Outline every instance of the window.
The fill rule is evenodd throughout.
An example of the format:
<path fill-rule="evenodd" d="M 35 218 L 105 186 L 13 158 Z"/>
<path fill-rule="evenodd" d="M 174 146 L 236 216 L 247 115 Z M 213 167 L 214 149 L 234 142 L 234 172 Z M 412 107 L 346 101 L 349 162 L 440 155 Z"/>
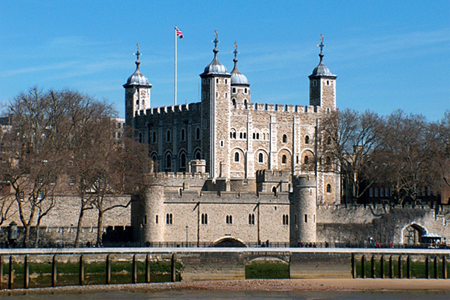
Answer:
<path fill-rule="evenodd" d="M 249 225 L 254 225 L 255 223 L 255 215 L 253 214 L 249 214 Z"/>
<path fill-rule="evenodd" d="M 233 94 L 237 93 L 236 92 L 236 88 L 233 88 L 232 91 Z"/>
<path fill-rule="evenodd" d="M 220 147 L 224 147 L 224 142 L 222 139 L 220 142 Z"/>
<path fill-rule="evenodd" d="M 227 98 L 228 97 L 228 93 L 225 93 L 225 98 Z"/>
<path fill-rule="evenodd" d="M 167 130 L 166 135 L 166 142 L 170 142 L 171 140 L 171 131 L 169 130 Z"/>
<path fill-rule="evenodd" d="M 153 131 L 152 134 L 152 143 L 156 143 L 157 141 L 157 136 L 155 131 Z"/>
<path fill-rule="evenodd" d="M 309 160 L 309 158 L 310 157 L 306 156 L 304 158 L 304 164 L 308 164 Z"/>
<path fill-rule="evenodd" d="M 331 137 L 328 137 L 327 142 L 328 145 L 330 145 L 332 140 L 331 141 Z"/>
<path fill-rule="evenodd" d="M 246 98 L 244 101 L 244 108 L 247 109 L 248 109 L 248 105 L 247 100 Z"/>
<path fill-rule="evenodd" d="M 200 129 L 198 126 L 196 129 L 196 139 L 199 140 L 200 138 Z"/>
<path fill-rule="evenodd" d="M 168 213 L 166 216 L 166 224 L 173 224 L 173 217 L 172 213 Z"/>
<path fill-rule="evenodd" d="M 227 84 L 227 79 L 225 79 L 225 84 Z"/>
<path fill-rule="evenodd" d="M 317 81 L 315 80 L 312 81 L 312 86 L 317 86 Z"/>
<path fill-rule="evenodd" d="M 289 225 L 289 216 L 287 215 L 283 215 L 283 225 Z"/>
<path fill-rule="evenodd" d="M 240 161 L 240 157 L 239 152 L 235 152 L 234 158 L 234 162 L 239 162 Z"/>
<path fill-rule="evenodd" d="M 308 217 L 306 213 L 304 216 L 305 219 L 305 223 L 309 222 L 308 221 Z"/>
<path fill-rule="evenodd" d="M 143 143 L 143 140 L 142 133 L 139 133 L 138 138 L 139 143 Z"/>
<path fill-rule="evenodd" d="M 287 163 L 287 159 L 286 155 L 283 155 L 282 158 L 282 164 L 286 164 Z"/>
<path fill-rule="evenodd" d="M 246 93 L 247 95 L 248 90 L 246 87 L 244 90 L 245 95 Z"/>
<path fill-rule="evenodd" d="M 258 156 L 258 162 L 260 163 L 264 163 L 264 157 L 263 153 L 259 153 Z"/>
<path fill-rule="evenodd" d="M 327 156 L 326 159 L 326 164 L 329 165 L 331 164 L 331 157 Z"/>
<path fill-rule="evenodd" d="M 285 133 L 282 138 L 282 142 L 285 143 L 287 143 L 287 136 Z"/>
<path fill-rule="evenodd" d="M 199 150 L 197 153 L 196 151 L 195 158 L 196 159 L 198 160 L 201 159 L 201 154 Z"/>
<path fill-rule="evenodd" d="M 183 153 L 181 153 L 180 158 L 180 166 L 181 168 L 185 168 L 186 166 L 186 155 L 183 151 Z"/>
<path fill-rule="evenodd" d="M 216 83 L 219 83 L 219 79 L 216 79 Z"/>
<path fill-rule="evenodd" d="M 232 99 L 232 105 L 235 110 L 236 108 L 236 100 L 234 99 Z"/>
<path fill-rule="evenodd" d="M 147 223 L 147 215 L 144 215 L 143 222 L 144 225 L 148 224 Z"/>
<path fill-rule="evenodd" d="M 155 217 L 155 222 L 157 225 L 159 221 L 159 217 L 157 214 Z"/>
<path fill-rule="evenodd" d="M 272 186 L 272 191 L 276 197 L 277 193 L 277 190 L 275 186 L 273 188 Z"/>
<path fill-rule="evenodd" d="M 327 193 L 331 193 L 331 185 L 329 184 L 327 184 L 326 191 L 327 189 Z"/>
<path fill-rule="evenodd" d="M 171 167 L 172 157 L 170 153 L 166 155 L 166 171 L 170 171 L 172 166 Z"/>
<path fill-rule="evenodd" d="M 185 133 L 185 129 L 181 129 L 181 135 L 180 133 L 181 137 L 181 140 L 184 141 L 185 141 L 186 137 Z"/>
<path fill-rule="evenodd" d="M 305 144 L 309 144 L 309 136 L 306 136 L 305 139 Z"/>
<path fill-rule="evenodd" d="M 208 218 L 207 214 L 202 214 L 201 217 L 201 224 L 206 225 L 208 224 Z"/>
<path fill-rule="evenodd" d="M 226 218 L 226 224 L 232 224 L 232 216 L 231 215 L 227 215 Z"/>

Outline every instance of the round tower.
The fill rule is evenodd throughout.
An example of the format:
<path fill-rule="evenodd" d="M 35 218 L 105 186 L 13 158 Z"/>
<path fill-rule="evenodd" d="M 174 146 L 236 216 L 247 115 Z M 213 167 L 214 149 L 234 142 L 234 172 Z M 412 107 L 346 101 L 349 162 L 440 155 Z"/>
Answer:
<path fill-rule="evenodd" d="M 298 243 L 316 243 L 316 225 L 317 215 L 316 194 L 317 196 L 316 179 L 314 176 L 302 175 L 300 176 L 294 177 L 294 199 L 293 204 L 294 222 L 292 222 L 294 231 L 294 245 Z"/>
<path fill-rule="evenodd" d="M 139 58 L 142 55 L 139 51 L 139 44 L 137 44 L 137 52 L 133 54 L 135 54 L 137 58 L 136 63 L 136 69 L 134 73 L 128 78 L 127 82 L 123 86 L 125 89 L 125 108 L 126 118 L 125 122 L 127 126 L 132 126 L 132 120 L 140 110 L 150 109 L 150 90 L 152 86 L 147 78 L 140 72 L 139 67 L 140 63 Z"/>
<path fill-rule="evenodd" d="M 323 60 L 324 55 L 323 53 L 323 49 L 325 46 L 323 43 L 323 35 L 321 35 L 321 42 L 318 46 L 320 49 L 320 61 L 309 77 L 310 81 L 310 105 L 323 107 L 327 109 L 332 110 L 336 109 L 336 80 L 337 76 L 331 73 L 329 69 L 324 65 Z"/>

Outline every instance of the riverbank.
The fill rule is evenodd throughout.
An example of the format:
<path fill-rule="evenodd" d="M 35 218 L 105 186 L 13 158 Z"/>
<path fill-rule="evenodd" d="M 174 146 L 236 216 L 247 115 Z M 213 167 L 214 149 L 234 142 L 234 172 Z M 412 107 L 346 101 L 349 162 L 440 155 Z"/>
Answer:
<path fill-rule="evenodd" d="M 37 294 L 93 293 L 113 291 L 140 292 L 149 291 L 187 291 L 191 290 L 204 291 L 310 291 L 376 291 L 384 290 L 387 291 L 415 290 L 420 291 L 437 290 L 450 292 L 450 281 L 442 279 L 332 279 L 297 279 L 275 280 L 237 280 L 215 281 L 181 282 L 170 283 L 130 284 L 101 285 L 79 286 L 28 289 L 0 290 L 0 296 L 12 295 Z"/>

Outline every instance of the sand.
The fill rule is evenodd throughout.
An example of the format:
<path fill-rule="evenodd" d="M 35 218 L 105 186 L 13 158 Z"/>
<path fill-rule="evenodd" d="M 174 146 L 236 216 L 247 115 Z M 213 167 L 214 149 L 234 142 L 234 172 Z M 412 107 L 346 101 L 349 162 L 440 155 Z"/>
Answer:
<path fill-rule="evenodd" d="M 103 285 L 77 286 L 48 288 L 42 288 L 6 290 L 1 290 L 0 295 L 22 294 L 61 293 L 97 292 L 116 291 L 153 291 L 176 290 L 189 290 L 230 291 L 244 291 L 248 290 L 259 291 L 296 291 L 300 290 L 317 291 L 332 291 L 337 290 L 360 291 L 378 291 L 383 290 L 387 291 L 414 290 L 443 290 L 450 291 L 450 280 L 438 279 L 288 279 L 284 280 L 237 280 L 215 281 L 182 282 L 170 283 L 150 283 Z"/>

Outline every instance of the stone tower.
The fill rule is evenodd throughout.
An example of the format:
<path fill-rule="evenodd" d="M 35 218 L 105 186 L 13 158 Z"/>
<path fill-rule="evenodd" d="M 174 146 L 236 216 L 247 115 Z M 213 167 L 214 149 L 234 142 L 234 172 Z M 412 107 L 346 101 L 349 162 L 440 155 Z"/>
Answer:
<path fill-rule="evenodd" d="M 140 72 L 139 67 L 140 63 L 139 58 L 141 54 L 139 51 L 139 44 L 137 44 L 137 52 L 134 54 L 137 56 L 136 65 L 136 69 L 134 73 L 128 78 L 127 82 L 123 86 L 125 89 L 125 110 L 126 118 L 125 122 L 127 126 L 131 126 L 133 119 L 140 110 L 144 110 L 150 109 L 151 103 L 150 90 L 152 87 L 147 78 Z"/>
<path fill-rule="evenodd" d="M 204 154 L 207 164 L 206 171 L 209 172 L 212 178 L 225 177 L 229 177 L 229 139 L 230 117 L 230 97 L 231 75 L 224 66 L 219 61 L 217 57 L 219 50 L 217 49 L 218 39 L 218 34 L 216 29 L 214 44 L 215 44 L 213 61 L 208 65 L 200 75 L 201 81 L 202 124 L 201 128 Z"/>
<path fill-rule="evenodd" d="M 299 242 L 308 243 L 315 243 L 316 241 L 317 204 L 316 199 L 317 195 L 316 180 L 315 176 L 304 175 L 293 178 L 294 188 L 294 192 L 291 210 L 291 214 L 294 218 L 293 222 L 291 222 L 291 232 L 293 232 L 293 245 L 295 245 Z"/>
<path fill-rule="evenodd" d="M 317 67 L 313 71 L 309 77 L 310 81 L 310 105 L 323 107 L 329 110 L 334 110 L 336 107 L 336 80 L 337 76 L 331 73 L 329 69 L 323 64 L 323 47 L 326 47 L 323 43 L 323 35 L 321 35 L 321 42 L 318 46 L 320 49 L 320 61 Z"/>

